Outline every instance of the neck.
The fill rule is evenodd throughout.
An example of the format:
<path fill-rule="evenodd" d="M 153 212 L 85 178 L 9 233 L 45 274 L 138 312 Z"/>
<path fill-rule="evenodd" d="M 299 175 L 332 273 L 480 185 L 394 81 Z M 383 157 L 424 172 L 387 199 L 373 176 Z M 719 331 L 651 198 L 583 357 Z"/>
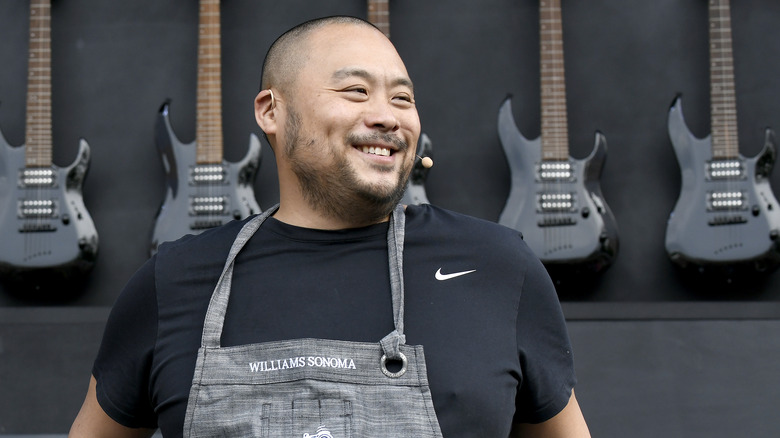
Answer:
<path fill-rule="evenodd" d="M 287 224 L 311 229 L 332 230 L 355 228 L 367 226 L 388 221 L 395 204 L 380 207 L 370 202 L 353 197 L 343 198 L 337 203 L 319 201 L 304 194 L 305 192 L 295 177 L 291 175 L 291 171 L 286 172 L 281 167 L 279 171 L 280 205 L 278 211 L 273 215 L 276 219 Z"/>
<path fill-rule="evenodd" d="M 378 214 L 370 216 L 360 215 L 352 215 L 349 217 L 343 217 L 337 216 L 323 212 L 308 205 L 303 205 L 291 202 L 286 202 L 281 199 L 279 209 L 273 216 L 278 220 L 287 224 L 304 228 L 324 230 L 337 230 L 363 227 L 389 221 L 390 214 Z"/>

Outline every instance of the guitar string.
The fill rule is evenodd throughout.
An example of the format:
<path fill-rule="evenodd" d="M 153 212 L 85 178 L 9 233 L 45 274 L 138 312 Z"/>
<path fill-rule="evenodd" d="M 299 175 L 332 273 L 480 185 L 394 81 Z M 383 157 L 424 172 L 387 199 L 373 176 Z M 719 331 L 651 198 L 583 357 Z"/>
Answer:
<path fill-rule="evenodd" d="M 38 162 L 41 168 L 53 169 L 52 162 L 52 150 L 53 134 L 52 130 L 51 57 L 51 28 L 50 24 L 51 16 L 50 1 L 46 0 L 40 3 L 39 20 L 39 32 L 42 44 L 38 45 L 40 49 L 39 64 L 40 78 L 35 82 L 38 93 L 39 124 L 37 128 L 45 127 L 45 131 L 38 134 L 39 151 L 41 155 Z M 39 233 L 33 233 L 40 236 L 37 249 L 41 255 L 51 255 L 52 236 L 50 232 L 46 231 Z M 38 199 L 49 200 L 54 193 L 53 185 L 40 185 Z M 41 214 L 38 220 L 38 226 L 45 229 L 55 219 Z M 60 210 L 64 209 L 65 205 L 61 205 Z M 53 183 L 58 184 L 56 178 Z M 45 104 L 41 105 L 42 100 Z"/>
<path fill-rule="evenodd" d="M 42 255 L 45 246 L 44 237 L 39 235 L 39 231 L 43 226 L 45 220 L 43 216 L 34 210 L 30 212 L 25 205 L 24 201 L 32 201 L 43 200 L 45 191 L 42 184 L 30 180 L 32 187 L 28 187 L 25 173 L 26 169 L 43 170 L 43 151 L 46 134 L 43 129 L 45 113 L 44 107 L 45 101 L 42 88 L 43 84 L 46 80 L 43 63 L 46 56 L 46 40 L 50 37 L 45 30 L 45 21 L 49 11 L 45 7 L 44 1 L 32 1 L 30 5 L 30 26 L 28 74 L 28 105 L 33 108 L 28 108 L 29 119 L 27 121 L 28 139 L 25 153 L 32 156 L 31 163 L 26 162 L 20 176 L 24 188 L 20 208 L 24 241 L 25 264 L 30 262 L 34 265 L 33 259 Z"/>
<path fill-rule="evenodd" d="M 50 111 L 47 115 L 46 106 L 50 106 L 50 100 L 45 98 L 44 83 L 50 84 L 51 76 L 45 69 L 48 65 L 50 69 L 50 34 L 45 22 L 50 15 L 50 10 L 46 8 L 45 2 L 41 1 L 39 5 L 38 16 L 38 37 L 41 43 L 35 44 L 37 54 L 36 71 L 37 78 L 34 82 L 36 101 L 37 121 L 34 127 L 33 136 L 35 141 L 37 154 L 36 161 L 37 165 L 40 169 L 44 168 L 46 148 L 50 143 L 49 125 L 46 120 L 51 120 Z M 33 237 L 41 234 L 34 248 L 35 253 L 42 255 L 47 247 L 45 233 L 32 232 Z M 34 199 L 45 200 L 46 187 L 42 184 L 36 186 L 37 195 Z M 35 216 L 36 224 L 36 230 L 45 226 L 46 220 L 42 214 Z"/>
<path fill-rule="evenodd" d="M 199 40 L 199 67 L 202 71 L 199 77 L 198 92 L 201 96 L 198 100 L 198 123 L 203 125 L 198 131 L 198 141 L 202 147 L 206 158 L 203 162 L 196 158 L 196 165 L 218 166 L 222 163 L 215 160 L 215 153 L 218 149 L 216 143 L 221 136 L 221 123 L 217 123 L 217 117 L 221 118 L 221 111 L 216 114 L 216 109 L 221 103 L 221 95 L 218 91 L 221 84 L 219 72 L 220 62 L 216 57 L 220 54 L 219 46 L 220 42 L 220 29 L 219 24 L 220 18 L 219 1 L 202 0 L 200 5 Z M 205 194 L 207 198 L 204 227 L 213 225 L 220 215 L 209 207 L 219 194 L 218 182 L 209 180 L 205 182 Z M 198 218 L 198 212 L 195 212 L 196 223 L 204 217 Z"/>
<path fill-rule="evenodd" d="M 718 158 L 727 162 L 731 160 L 741 161 L 738 152 L 738 138 L 736 122 L 736 99 L 734 87 L 733 56 L 729 0 L 710 0 L 711 27 L 710 31 L 711 57 L 711 67 L 715 78 L 710 82 L 715 83 L 717 77 L 717 89 L 711 92 L 712 105 L 718 107 L 712 109 L 713 117 L 711 130 L 713 143 L 717 140 Z M 728 239 L 721 247 L 742 243 L 742 228 L 739 223 L 725 225 L 728 229 L 727 235 Z M 725 184 L 726 193 L 731 194 L 741 193 L 740 175 L 726 175 Z M 728 217 L 738 217 L 743 207 L 734 203 L 728 203 L 725 210 Z M 746 202 L 749 200 L 740 196 L 735 197 Z M 731 195 L 725 198 L 731 200 Z"/>
<path fill-rule="evenodd" d="M 548 82 L 543 90 L 546 95 L 546 107 L 542 110 L 549 113 L 543 115 L 542 141 L 552 145 L 553 163 L 562 164 L 568 161 L 568 153 L 564 154 L 564 142 L 568 140 L 566 136 L 566 125 L 565 84 L 563 59 L 561 10 L 559 0 L 547 0 L 553 2 L 549 6 L 546 1 L 540 2 L 540 26 L 542 45 L 541 53 L 545 61 L 546 77 Z M 545 247 L 553 257 L 557 252 L 565 250 L 568 242 L 568 226 L 564 223 L 570 212 L 556 205 L 557 202 L 564 202 L 564 199 L 559 199 L 553 198 L 552 221 L 551 226 L 545 227 Z M 553 187 L 551 193 L 557 196 L 564 195 L 567 184 L 563 178 L 556 176 L 551 184 L 543 183 L 549 187 Z"/>

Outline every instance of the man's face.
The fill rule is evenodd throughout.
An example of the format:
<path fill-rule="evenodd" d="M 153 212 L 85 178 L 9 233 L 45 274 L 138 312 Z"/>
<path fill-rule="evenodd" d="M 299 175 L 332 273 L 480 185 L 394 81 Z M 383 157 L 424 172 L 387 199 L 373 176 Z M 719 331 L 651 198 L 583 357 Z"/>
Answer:
<path fill-rule="evenodd" d="M 308 51 L 309 55 L 290 92 L 286 122 L 279 138 L 280 149 L 298 178 L 306 199 L 331 214 L 348 214 L 351 208 L 375 208 L 389 211 L 401 198 L 413 162 L 420 126 L 411 84 L 403 63 L 391 43 L 380 33 L 368 27 L 353 25 L 331 25 L 316 31 L 310 36 Z"/>

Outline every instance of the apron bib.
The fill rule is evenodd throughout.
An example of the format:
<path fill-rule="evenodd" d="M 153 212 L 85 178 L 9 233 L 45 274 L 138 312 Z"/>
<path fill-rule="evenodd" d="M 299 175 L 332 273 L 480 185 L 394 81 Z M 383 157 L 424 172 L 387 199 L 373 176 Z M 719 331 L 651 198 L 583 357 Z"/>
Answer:
<path fill-rule="evenodd" d="M 399 205 L 392 215 L 387 237 L 395 330 L 377 343 L 369 343 L 316 339 L 298 339 L 228 347 L 220 347 L 221 336 L 230 293 L 234 262 L 239 251 L 277 206 L 250 220 L 237 235 L 208 307 L 184 424 L 183 437 L 229 437 L 340 438 L 381 436 L 425 438 L 442 437 L 431 398 L 422 346 L 406 346 L 403 331 L 404 298 L 402 262 L 405 214 Z"/>

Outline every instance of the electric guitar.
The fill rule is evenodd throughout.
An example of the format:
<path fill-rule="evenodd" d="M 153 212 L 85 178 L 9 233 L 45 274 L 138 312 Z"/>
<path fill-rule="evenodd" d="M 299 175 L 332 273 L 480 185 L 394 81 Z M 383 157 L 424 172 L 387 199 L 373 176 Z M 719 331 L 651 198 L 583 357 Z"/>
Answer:
<path fill-rule="evenodd" d="M 151 254 L 155 253 L 160 243 L 177 239 L 187 234 L 197 234 L 207 229 L 260 212 L 254 193 L 253 185 L 260 162 L 260 142 L 255 134 L 250 134 L 250 142 L 247 154 L 239 163 L 229 163 L 223 159 L 222 105 L 221 82 L 220 8 L 219 0 L 200 0 L 198 56 L 196 140 L 191 144 L 183 144 L 174 133 L 169 120 L 169 106 L 167 101 L 162 107 L 156 126 L 156 142 L 166 173 L 166 194 L 155 220 L 151 244 Z"/>
<path fill-rule="evenodd" d="M 769 179 L 776 157 L 774 134 L 771 129 L 766 129 L 764 149 L 754 158 L 745 158 L 739 152 L 729 0 L 709 0 L 709 19 L 711 103 L 711 134 L 703 139 L 695 138 L 684 122 L 680 96 L 676 98 L 668 117 L 668 130 L 682 174 L 682 185 L 679 197 L 667 223 L 665 243 L 666 250 L 672 261 L 682 267 L 704 268 L 709 267 L 733 268 L 742 266 L 761 271 L 773 269 L 780 263 L 780 207 L 770 187 Z"/>
<path fill-rule="evenodd" d="M 540 4 L 541 82 L 541 136 L 533 140 L 523 137 L 515 123 L 509 96 L 499 109 L 498 130 L 501 144 L 508 160 L 512 183 L 507 201 L 499 219 L 499 223 L 522 232 L 524 240 L 549 270 L 553 268 L 578 272 L 595 273 L 607 268 L 613 261 L 618 251 L 618 235 L 614 218 L 602 195 L 599 181 L 607 150 L 605 137 L 598 131 L 595 136 L 595 146 L 590 156 L 583 160 L 572 159 L 569 154 L 561 11 L 560 0 L 544 0 Z"/>
<path fill-rule="evenodd" d="M 421 160 L 416 159 L 405 190 L 404 195 L 400 203 L 406 205 L 428 204 L 429 202 L 425 188 L 425 183 L 429 170 L 422 165 Z M 390 39 L 389 0 L 367 0 L 368 17 L 368 21 L 373 24 Z M 433 158 L 432 154 L 433 150 L 431 139 L 425 133 L 421 133 L 416 152 L 418 156 Z"/>
<path fill-rule="evenodd" d="M 90 150 L 86 141 L 81 139 L 76 159 L 69 167 L 59 168 L 52 163 L 51 49 L 50 0 L 31 0 L 25 144 L 19 147 L 11 147 L 0 133 L 0 229 L 2 233 L 0 248 L 0 274 L 13 280 L 30 280 L 36 283 L 49 274 L 56 274 L 57 279 L 81 275 L 93 267 L 98 250 L 98 233 L 82 199 L 82 185 L 89 166 Z"/>

